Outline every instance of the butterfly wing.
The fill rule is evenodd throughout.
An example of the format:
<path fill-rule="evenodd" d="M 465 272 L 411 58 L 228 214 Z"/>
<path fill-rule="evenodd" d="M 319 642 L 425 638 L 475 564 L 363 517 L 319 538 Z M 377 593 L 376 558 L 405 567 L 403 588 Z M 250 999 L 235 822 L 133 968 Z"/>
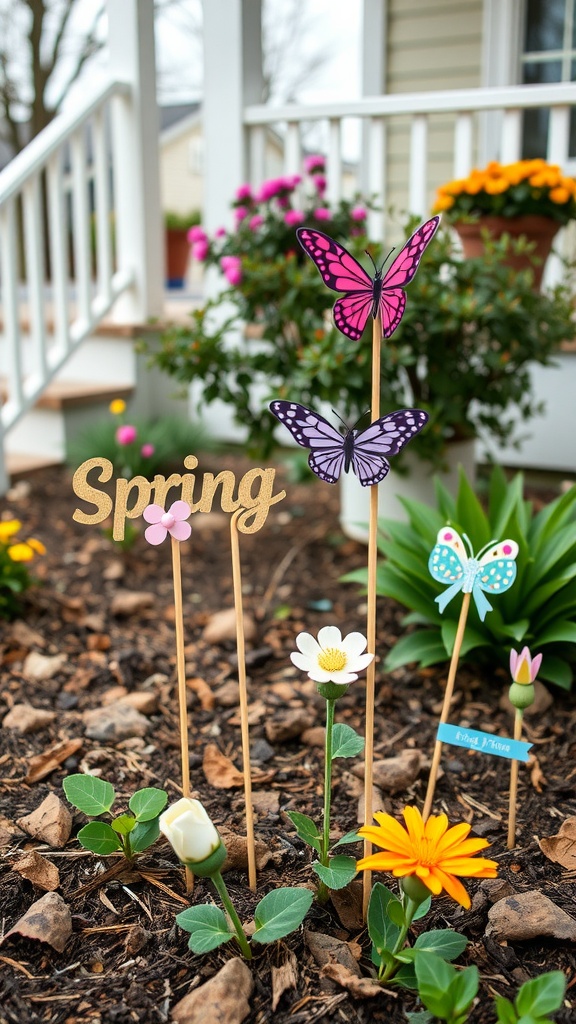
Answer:
<path fill-rule="evenodd" d="M 419 227 L 408 240 L 385 274 L 382 281 L 382 290 L 380 296 L 379 307 L 384 337 L 389 338 L 399 324 L 405 309 L 406 299 L 403 289 L 413 278 L 418 268 L 421 257 L 436 231 L 441 218 L 435 216 Z"/>
<path fill-rule="evenodd" d="M 347 293 L 344 297 L 338 300 L 334 307 L 334 318 L 336 327 L 345 335 L 356 341 L 361 337 L 374 302 L 374 280 L 351 254 L 342 246 L 323 232 L 308 228 L 298 228 L 296 234 L 300 244 L 313 261 L 320 273 L 325 284 L 333 290 Z"/>
<path fill-rule="evenodd" d="M 406 409 L 394 412 L 378 419 L 355 436 L 351 460 L 353 470 L 363 486 L 370 486 L 383 480 L 390 468 L 386 457 L 398 454 L 411 438 L 420 431 L 428 420 L 428 414 L 419 409 Z"/>
<path fill-rule="evenodd" d="M 357 342 L 361 337 L 373 305 L 373 299 L 372 290 L 365 289 L 344 296 L 335 303 L 333 311 L 335 325 L 339 331 Z"/>
<path fill-rule="evenodd" d="M 484 591 L 496 594 L 506 592 L 515 581 L 517 573 L 516 559 L 519 550 L 518 545 L 515 541 L 508 539 L 493 545 L 479 560 L 480 568 L 476 578 L 475 585 Z"/>
<path fill-rule="evenodd" d="M 319 478 L 328 483 L 336 483 L 341 474 L 345 460 L 345 439 L 323 416 L 297 403 L 279 400 L 274 400 L 269 407 L 271 412 L 290 432 L 295 441 L 303 447 L 310 449 L 308 461 L 311 469 Z"/>
<path fill-rule="evenodd" d="M 429 571 L 434 579 L 449 589 L 435 598 L 441 612 L 463 587 L 465 581 L 466 571 L 469 559 L 461 537 L 453 528 L 445 527 L 438 532 L 436 544 L 431 552 L 428 565 Z"/>

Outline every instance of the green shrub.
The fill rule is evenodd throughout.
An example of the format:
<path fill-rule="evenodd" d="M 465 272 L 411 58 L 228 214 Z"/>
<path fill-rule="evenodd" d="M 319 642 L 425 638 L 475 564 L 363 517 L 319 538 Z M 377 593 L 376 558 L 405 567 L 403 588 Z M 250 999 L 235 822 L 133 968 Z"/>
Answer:
<path fill-rule="evenodd" d="M 410 610 L 403 624 L 422 626 L 402 637 L 388 655 L 384 666 L 390 671 L 413 661 L 423 667 L 446 661 L 452 653 L 461 603 L 458 595 L 441 615 L 435 599 L 442 590 L 428 572 L 428 559 L 440 529 L 448 523 L 469 537 L 475 552 L 492 540 L 514 539 L 518 544 L 517 579 L 508 592 L 490 600 L 494 607 L 482 623 L 472 601 L 462 649 L 462 657 L 491 667 L 508 665 L 510 647 L 524 645 L 544 655 L 539 676 L 568 690 L 571 686 L 576 650 L 576 486 L 535 514 L 531 503 L 523 499 L 523 474 L 508 482 L 502 468 L 494 467 L 489 481 L 488 508 L 486 513 L 461 469 L 457 499 L 436 479 L 437 509 L 412 500 L 403 500 L 410 522 L 380 521 L 379 549 L 383 556 L 377 571 L 377 594 L 395 599 Z M 346 575 L 345 579 L 366 583 L 366 569 Z"/>

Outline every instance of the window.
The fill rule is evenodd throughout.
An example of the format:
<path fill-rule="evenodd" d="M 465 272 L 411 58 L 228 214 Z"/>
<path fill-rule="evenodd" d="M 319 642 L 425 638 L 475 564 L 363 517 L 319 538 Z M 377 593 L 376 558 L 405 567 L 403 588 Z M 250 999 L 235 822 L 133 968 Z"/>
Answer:
<path fill-rule="evenodd" d="M 526 0 L 525 13 L 524 46 L 521 60 L 522 84 L 541 84 L 576 81 L 576 0 Z M 529 158 L 546 156 L 549 112 L 542 108 L 524 112 L 523 158 Z M 572 110 L 570 120 L 569 156 L 576 157 L 576 111 Z"/>

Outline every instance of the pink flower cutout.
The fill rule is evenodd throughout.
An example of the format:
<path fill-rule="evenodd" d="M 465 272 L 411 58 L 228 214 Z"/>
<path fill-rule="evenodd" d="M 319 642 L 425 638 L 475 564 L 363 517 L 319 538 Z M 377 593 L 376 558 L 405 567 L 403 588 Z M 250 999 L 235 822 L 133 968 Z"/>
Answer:
<path fill-rule="evenodd" d="M 115 437 L 118 444 L 123 446 L 131 444 L 136 440 L 137 434 L 136 426 L 128 424 L 123 424 L 118 427 L 115 433 Z"/>
<path fill-rule="evenodd" d="M 188 503 L 180 500 L 173 503 L 167 512 L 160 505 L 150 504 L 144 509 L 143 516 L 146 522 L 153 524 L 145 530 L 145 538 L 151 545 L 158 545 L 163 542 L 168 533 L 178 541 L 183 541 L 189 539 L 191 532 L 191 525 L 185 521 L 191 514 L 191 509 Z"/>

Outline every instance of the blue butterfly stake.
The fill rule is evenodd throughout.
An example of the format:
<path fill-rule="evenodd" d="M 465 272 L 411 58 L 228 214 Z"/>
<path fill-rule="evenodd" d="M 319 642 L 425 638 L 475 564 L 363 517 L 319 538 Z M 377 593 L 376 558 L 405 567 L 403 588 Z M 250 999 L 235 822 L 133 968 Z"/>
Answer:
<path fill-rule="evenodd" d="M 468 536 L 464 535 L 469 549 L 468 554 L 462 538 L 452 527 L 444 527 L 439 531 L 436 543 L 430 555 L 428 567 L 432 577 L 449 589 L 435 598 L 441 613 L 458 593 L 472 593 L 481 622 L 492 608 L 484 593 L 495 595 L 508 591 L 516 579 L 517 569 L 515 561 L 519 548 L 515 541 L 508 539 L 501 542 L 492 541 L 474 556 Z"/>

